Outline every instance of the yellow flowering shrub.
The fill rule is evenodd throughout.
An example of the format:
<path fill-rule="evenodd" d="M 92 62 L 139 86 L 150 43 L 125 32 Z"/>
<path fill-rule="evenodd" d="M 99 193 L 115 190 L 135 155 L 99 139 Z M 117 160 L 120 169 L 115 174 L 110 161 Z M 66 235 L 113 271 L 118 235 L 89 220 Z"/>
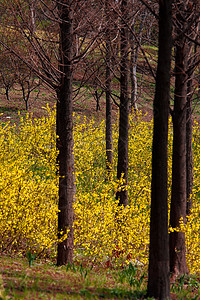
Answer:
<path fill-rule="evenodd" d="M 76 185 L 76 196 L 74 206 L 75 215 L 74 220 L 75 259 L 80 260 L 85 257 L 96 263 L 121 264 L 129 260 L 147 267 L 148 261 L 151 185 L 151 168 L 152 122 L 144 122 L 139 112 L 137 117 L 130 116 L 129 159 L 129 174 L 128 185 L 129 205 L 125 208 L 118 206 L 115 195 L 118 188 L 123 185 L 123 177 L 119 182 L 116 178 L 118 126 L 113 126 L 114 159 L 113 168 L 110 180 L 106 180 L 105 141 L 105 122 L 97 123 L 93 120 L 84 119 L 74 116 L 74 145 Z M 58 193 L 58 182 L 56 174 L 55 112 L 47 108 L 49 116 L 38 120 L 32 120 L 31 115 L 21 120 L 19 126 L 0 125 L 0 227 L 1 251 L 18 251 L 25 252 L 30 251 L 55 256 L 56 252 L 57 233 Z M 200 177 L 198 173 L 199 159 L 200 131 L 197 123 L 194 128 L 194 202 L 192 214 L 188 218 L 187 224 L 182 226 L 186 233 L 187 255 L 188 265 L 192 273 L 199 271 L 200 261 L 200 217 L 199 199 L 200 195 Z M 170 203 L 172 133 L 170 128 L 169 133 L 169 205 Z"/>
<path fill-rule="evenodd" d="M 57 201 L 58 186 L 57 184 L 55 159 L 56 155 L 55 140 L 55 112 L 49 111 L 49 118 L 44 118 L 32 121 L 31 116 L 27 115 L 25 119 L 22 118 L 18 127 L 14 126 L 4 125 L 0 126 L 0 242 L 0 249 L 10 251 L 12 250 L 25 252 L 31 250 L 41 254 L 44 249 L 48 249 L 56 242 L 57 236 L 57 214 L 58 210 Z"/>
<path fill-rule="evenodd" d="M 185 226 L 186 238 L 186 244 L 187 252 L 186 252 L 188 267 L 192 273 L 199 271 L 200 267 L 200 174 L 199 170 L 200 162 L 200 125 L 197 123 L 195 123 L 193 129 L 193 159 L 194 167 L 193 171 L 194 173 L 193 202 L 193 207 L 191 211 L 191 215 L 187 216 L 187 222 Z"/>
<path fill-rule="evenodd" d="M 75 126 L 74 134 L 75 144 L 76 180 L 77 191 L 75 207 L 75 240 L 78 257 L 84 254 L 88 256 L 95 261 L 108 261 L 110 262 L 118 260 L 123 262 L 128 258 L 135 262 L 137 261 L 143 264 L 147 264 L 148 260 L 148 247 L 150 196 L 151 153 L 151 143 L 152 124 L 142 121 L 140 114 L 137 119 L 130 118 L 129 160 L 129 181 L 128 185 L 129 205 L 126 209 L 119 207 L 115 198 L 115 194 L 119 184 L 114 175 L 110 181 L 105 180 L 106 176 L 105 169 L 106 164 L 105 157 L 105 132 L 104 121 L 99 125 L 95 124 L 94 121 L 79 123 Z M 116 174 L 117 155 L 117 137 L 118 135 L 117 126 L 114 126 L 114 169 L 112 174 Z"/>

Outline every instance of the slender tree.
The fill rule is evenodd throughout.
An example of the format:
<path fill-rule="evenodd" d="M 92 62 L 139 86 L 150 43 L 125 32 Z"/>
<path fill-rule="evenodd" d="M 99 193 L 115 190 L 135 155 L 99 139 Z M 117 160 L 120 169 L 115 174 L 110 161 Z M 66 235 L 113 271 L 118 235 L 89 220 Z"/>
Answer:
<path fill-rule="evenodd" d="M 189 58 L 189 49 L 188 40 L 184 33 L 189 31 L 188 24 L 190 16 L 188 1 L 183 1 L 177 2 L 175 19 L 176 23 L 175 28 L 176 32 L 175 53 L 175 81 L 174 104 L 174 109 L 172 114 L 173 126 L 173 141 L 172 176 L 172 193 L 171 198 L 170 221 L 171 228 L 176 228 L 176 230 L 170 233 L 170 271 L 175 275 L 183 274 L 188 272 L 186 261 L 185 233 L 180 228 L 180 221 L 186 222 L 187 185 L 186 181 L 186 124 L 187 98 L 187 90 L 188 92 L 187 81 L 190 85 L 190 80 L 188 81 L 187 71 Z"/>
<path fill-rule="evenodd" d="M 121 190 L 117 192 L 116 198 L 119 199 L 119 204 L 122 205 L 127 206 L 128 202 L 127 184 L 128 174 L 128 139 L 129 117 L 129 103 L 128 86 L 129 74 L 128 43 L 128 25 L 127 27 L 128 21 L 128 0 L 122 0 L 121 3 L 121 47 L 120 52 L 121 50 L 120 74 L 121 75 L 120 82 L 120 106 L 119 127 L 118 150 L 117 178 L 120 179 L 123 174 L 124 186 Z"/>
<path fill-rule="evenodd" d="M 156 88 L 154 100 L 154 121 L 153 138 L 152 161 L 152 172 L 151 195 L 151 208 L 150 231 L 149 267 L 148 276 L 148 296 L 158 299 L 166 299 L 170 298 L 169 271 L 169 247 L 168 224 L 168 215 L 167 170 L 167 156 L 168 134 L 169 93 L 170 87 L 171 46 L 172 44 L 172 0 L 159 0 L 159 42 L 158 61 L 156 79 Z"/>
<path fill-rule="evenodd" d="M 112 112 L 111 91 L 111 48 L 110 27 L 110 21 L 109 4 L 109 0 L 105 0 L 105 8 L 107 25 L 106 32 L 106 59 L 106 78 L 105 82 L 106 90 L 106 167 L 109 172 L 112 168 L 113 160 L 113 151 L 112 130 Z"/>
<path fill-rule="evenodd" d="M 187 93 L 186 114 L 186 197 L 187 201 L 186 208 L 186 214 L 189 215 L 191 211 L 192 207 L 193 197 L 193 158 L 192 137 L 192 131 L 193 124 L 192 117 L 192 113 L 193 107 L 192 109 L 193 91 L 194 86 L 193 88 L 194 67 L 193 69 L 191 65 L 193 59 L 189 60 L 190 69 L 188 73 L 187 89 Z"/>
<path fill-rule="evenodd" d="M 144 25 L 145 20 L 147 12 L 145 9 L 142 13 L 141 18 L 140 24 L 139 26 L 139 30 L 137 34 L 137 41 L 135 41 L 136 30 L 135 29 L 135 21 L 133 17 L 133 23 L 131 27 L 130 40 L 131 51 L 130 68 L 130 72 L 131 92 L 131 108 L 134 108 L 135 111 L 137 111 L 138 86 L 137 81 L 137 76 L 136 76 L 138 57 L 140 44 L 142 39 L 142 32 Z M 133 6 L 135 3 L 135 1 L 133 0 L 132 1 Z"/>
<path fill-rule="evenodd" d="M 57 3 L 59 17 L 60 19 L 59 25 L 60 29 L 60 60 L 59 67 L 61 72 L 60 83 L 57 89 L 57 147 L 59 151 L 58 157 L 59 169 L 59 203 L 58 226 L 58 237 L 62 238 L 63 234 L 68 233 L 66 238 L 58 244 L 57 265 L 62 265 L 68 263 L 66 262 L 72 263 L 73 259 L 73 249 L 74 245 L 73 236 L 73 201 L 75 193 L 74 172 L 73 140 L 73 125 L 72 94 L 72 52 L 73 30 L 73 19 L 72 0 L 64 0 Z"/>
<path fill-rule="evenodd" d="M 174 277 L 188 272 L 186 257 L 185 232 L 180 227 L 180 222 L 186 223 L 186 214 L 190 213 L 192 205 L 193 170 L 192 151 L 192 105 L 193 83 L 193 76 L 196 63 L 196 59 L 192 50 L 197 34 L 196 35 L 199 15 L 199 5 L 197 0 L 190 1 L 185 0 L 183 1 L 177 1 L 176 5 L 175 26 L 175 82 L 174 105 L 174 109 L 172 113 L 173 127 L 174 136 L 173 137 L 173 151 L 172 174 L 172 194 L 171 199 L 170 222 L 171 227 L 176 229 L 170 233 L 170 270 Z"/>
<path fill-rule="evenodd" d="M 192 142 L 193 122 L 192 118 L 193 108 L 193 98 L 195 91 L 194 84 L 194 80 L 196 67 L 198 60 L 197 47 L 196 43 L 198 39 L 199 35 L 199 17 L 197 17 L 197 13 L 199 9 L 199 7 L 196 0 L 191 3 L 193 4 L 191 8 L 190 14 L 194 22 L 194 23 L 190 31 L 189 37 L 194 41 L 188 41 L 189 47 L 189 55 L 187 73 L 188 77 L 187 84 L 187 100 L 186 123 L 186 192 L 187 196 L 186 215 L 189 215 L 191 212 L 193 201 L 193 153 Z"/>

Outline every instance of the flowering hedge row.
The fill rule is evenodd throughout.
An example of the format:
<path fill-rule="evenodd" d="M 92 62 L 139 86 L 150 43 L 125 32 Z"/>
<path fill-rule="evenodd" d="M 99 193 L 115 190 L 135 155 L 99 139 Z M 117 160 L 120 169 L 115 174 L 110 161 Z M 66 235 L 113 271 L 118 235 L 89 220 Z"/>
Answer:
<path fill-rule="evenodd" d="M 74 223 L 75 243 L 75 259 L 80 260 L 86 257 L 95 262 L 116 263 L 123 263 L 126 259 L 146 266 L 148 263 L 149 226 L 150 216 L 151 153 L 152 135 L 152 123 L 143 121 L 139 113 L 138 117 L 130 117 L 129 160 L 129 179 L 128 183 L 129 205 L 126 209 L 119 207 L 115 199 L 116 189 L 123 184 L 123 179 L 118 183 L 115 176 L 117 160 L 117 138 L 118 134 L 117 125 L 113 127 L 114 153 L 114 160 L 113 173 L 110 180 L 106 180 L 105 165 L 105 122 L 98 124 L 91 120 L 84 119 L 74 116 L 74 144 L 76 176 L 76 197 L 74 205 L 75 213 Z M 0 251 L 15 251 L 24 253 L 28 251 L 35 252 L 39 255 L 55 256 L 57 239 L 58 187 L 55 139 L 55 112 L 47 108 L 49 116 L 34 121 L 28 114 L 26 118 L 22 118 L 18 126 L 1 124 L 0 129 Z M 198 271 L 200 264 L 200 239 L 199 235 L 200 229 L 200 176 L 198 170 L 200 155 L 200 129 L 196 123 L 194 130 L 194 205 L 192 213 L 184 229 L 186 233 L 187 253 L 188 266 L 192 272 Z M 170 129 L 169 134 L 169 189 L 171 185 L 171 161 L 172 133 Z"/>

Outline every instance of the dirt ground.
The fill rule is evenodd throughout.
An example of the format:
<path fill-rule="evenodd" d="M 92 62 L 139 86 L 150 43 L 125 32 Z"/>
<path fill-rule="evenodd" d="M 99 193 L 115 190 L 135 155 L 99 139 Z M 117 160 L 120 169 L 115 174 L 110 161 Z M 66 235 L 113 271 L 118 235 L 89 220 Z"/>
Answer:
<path fill-rule="evenodd" d="M 45 108 L 48 105 L 53 108 L 56 104 L 56 96 L 55 92 L 44 86 L 40 88 L 40 93 L 36 99 L 37 91 L 33 91 L 28 102 L 29 106 L 28 112 L 25 108 L 25 103 L 22 96 L 22 92 L 14 90 L 10 91 L 10 100 L 8 101 L 5 94 L 5 90 L 0 89 L 0 122 L 5 123 L 10 122 L 11 124 L 18 123 L 19 119 L 19 111 L 21 116 L 25 116 L 27 112 L 32 115 L 33 118 L 39 118 L 47 114 Z M 102 95 L 100 101 L 100 110 L 96 111 L 96 101 L 94 95 L 94 90 L 86 88 L 80 90 L 78 94 L 76 88 L 74 90 L 74 105 L 73 105 L 75 113 L 91 118 L 92 116 L 96 121 L 105 119 L 105 112 L 106 108 L 105 101 L 105 94 Z M 152 118 L 152 105 L 143 101 L 140 101 L 138 107 L 141 111 L 145 120 L 150 121 Z M 113 115 L 114 119 L 116 118 L 118 111 L 117 105 L 113 103 L 112 107 L 113 109 Z"/>

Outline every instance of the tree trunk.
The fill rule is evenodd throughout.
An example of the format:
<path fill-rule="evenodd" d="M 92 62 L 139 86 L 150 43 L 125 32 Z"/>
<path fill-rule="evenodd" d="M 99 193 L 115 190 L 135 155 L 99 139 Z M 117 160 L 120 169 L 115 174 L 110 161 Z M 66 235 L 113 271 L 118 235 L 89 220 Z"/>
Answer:
<path fill-rule="evenodd" d="M 72 117 L 73 113 L 72 106 L 72 68 L 71 63 L 72 53 L 73 19 L 72 12 L 70 6 L 70 1 L 60 1 L 58 5 L 58 10 L 60 14 L 60 53 L 61 57 L 60 62 L 61 78 L 60 85 L 57 92 L 57 147 L 59 151 L 58 157 L 59 171 L 59 203 L 58 226 L 58 238 L 60 239 L 69 229 L 69 232 L 66 239 L 58 243 L 57 265 L 62 265 L 68 263 L 72 263 L 73 259 L 73 248 L 74 244 L 73 237 L 73 201 L 75 192 L 74 173 L 73 139 L 73 126 Z"/>
<path fill-rule="evenodd" d="M 175 62 L 176 66 L 175 75 L 176 76 L 175 83 L 174 109 L 173 116 L 173 150 L 172 173 L 172 194 L 171 199 L 170 222 L 170 226 L 173 228 L 180 228 L 180 219 L 183 218 L 184 223 L 186 220 L 186 199 L 187 201 L 186 192 L 186 105 L 187 91 L 186 68 L 186 52 L 185 46 L 176 46 L 176 55 Z M 175 231 L 170 233 L 170 271 L 175 275 L 187 273 L 187 269 L 185 251 L 185 233 L 180 231 Z"/>
<path fill-rule="evenodd" d="M 185 1 L 177 5 L 177 11 L 176 18 L 179 22 L 176 26 L 177 37 L 175 51 L 176 51 L 175 58 L 175 89 L 173 119 L 173 147 L 172 170 L 172 189 L 171 198 L 170 221 L 170 226 L 173 228 L 178 228 L 180 231 L 180 221 L 186 222 L 186 204 L 187 200 L 186 189 L 186 113 L 187 91 L 187 73 L 188 51 L 187 39 L 182 34 L 182 32 L 186 26 Z M 186 261 L 185 233 L 177 230 L 170 233 L 170 270 L 173 275 L 176 276 L 180 274 L 184 274 L 188 272 Z"/>
<path fill-rule="evenodd" d="M 135 23 L 133 20 L 133 24 L 131 27 L 130 43 L 131 49 L 130 71 L 131 93 L 131 108 L 134 108 L 135 111 L 137 111 L 137 75 L 136 77 L 137 66 L 138 54 L 140 45 L 142 38 L 142 32 L 146 15 L 146 10 L 144 10 L 141 17 L 141 23 L 140 21 L 139 31 L 137 35 L 137 40 L 135 43 L 135 35 L 134 37 L 135 29 Z M 133 6 L 134 4 L 134 0 L 132 0 Z"/>
<path fill-rule="evenodd" d="M 36 29 L 36 11 L 35 6 L 36 8 L 36 2 L 35 0 L 31 0 L 29 6 L 30 4 L 30 24 L 31 34 L 34 34 Z"/>
<path fill-rule="evenodd" d="M 119 199 L 119 205 L 127 206 L 128 202 L 127 184 L 128 174 L 128 139 L 129 117 L 129 108 L 128 85 L 128 73 L 129 73 L 128 69 L 129 65 L 128 56 L 128 36 L 127 17 L 128 11 L 127 4 L 127 0 L 122 0 L 121 5 L 121 60 L 120 71 L 121 75 L 120 82 L 120 106 L 119 127 L 118 150 L 117 178 L 120 179 L 123 173 L 124 184 L 123 188 L 119 191 L 118 191 L 116 195 L 116 199 Z"/>
<path fill-rule="evenodd" d="M 106 83 L 105 81 L 106 87 L 106 168 L 108 172 L 108 173 L 112 170 L 113 158 L 113 150 L 112 129 L 112 112 L 111 93 L 111 69 L 110 71 L 111 64 L 110 66 L 111 60 L 111 47 L 110 42 L 111 44 L 110 37 L 110 27 L 109 29 L 110 22 L 109 13 L 108 0 L 106 0 L 106 17 L 108 24 L 107 23 L 106 36 Z"/>
<path fill-rule="evenodd" d="M 135 112 L 136 112 L 138 108 L 137 103 L 137 86 L 138 88 L 137 81 L 137 66 L 135 63 L 131 68 L 130 76 L 131 86 L 131 108 L 133 107 Z M 131 56 L 131 61 L 132 59 L 132 54 Z M 132 66 L 132 63 L 131 64 Z"/>
<path fill-rule="evenodd" d="M 195 66 L 197 58 L 197 45 L 195 45 L 190 42 L 189 43 L 189 49 L 190 57 L 188 61 L 188 70 L 187 93 L 187 108 L 186 117 L 187 121 L 186 126 L 186 182 L 187 196 L 186 215 L 190 215 L 193 203 L 193 156 L 192 139 L 193 133 L 192 108 L 192 103 L 194 91 L 194 78 Z M 198 38 L 199 26 L 198 20 L 197 18 L 195 24 L 195 28 L 191 33 L 191 37 L 195 40 Z M 193 4 L 192 9 L 194 8 L 195 11 L 198 11 L 198 6 L 196 7 L 197 2 L 193 0 Z"/>
<path fill-rule="evenodd" d="M 170 76 L 171 56 L 172 34 L 172 0 L 159 0 L 159 43 L 158 62 L 156 78 L 156 88 L 154 100 L 154 123 L 153 138 L 152 161 L 152 172 L 151 195 L 151 208 L 150 231 L 149 267 L 148 276 L 148 288 L 147 292 L 149 297 L 154 297 L 157 299 L 170 299 L 169 270 L 169 246 L 168 223 L 168 211 L 167 174 L 167 156 L 168 134 L 169 93 L 170 89 Z"/>
<path fill-rule="evenodd" d="M 108 65 L 106 68 L 106 168 L 108 172 L 111 171 L 113 162 L 113 150 L 112 131 L 112 109 L 111 96 L 110 98 L 111 92 L 111 87 L 110 70 Z"/>
<path fill-rule="evenodd" d="M 193 158 L 192 137 L 192 108 L 193 88 L 193 79 L 194 71 L 193 69 L 188 73 L 187 90 L 187 104 L 186 121 L 187 119 L 186 126 L 186 180 L 187 200 L 186 211 L 186 215 L 189 215 L 191 212 L 193 200 Z"/>
<path fill-rule="evenodd" d="M 132 31 L 130 39 L 131 52 L 130 63 L 130 74 L 131 92 L 131 108 L 134 108 L 134 111 L 137 111 L 137 78 L 136 74 L 137 68 L 137 56 L 135 46 L 135 38 L 133 34 L 134 31 L 135 33 L 135 29 L 134 27 L 135 25 L 134 22 L 131 28 Z M 137 48 L 138 50 L 138 47 Z"/>

